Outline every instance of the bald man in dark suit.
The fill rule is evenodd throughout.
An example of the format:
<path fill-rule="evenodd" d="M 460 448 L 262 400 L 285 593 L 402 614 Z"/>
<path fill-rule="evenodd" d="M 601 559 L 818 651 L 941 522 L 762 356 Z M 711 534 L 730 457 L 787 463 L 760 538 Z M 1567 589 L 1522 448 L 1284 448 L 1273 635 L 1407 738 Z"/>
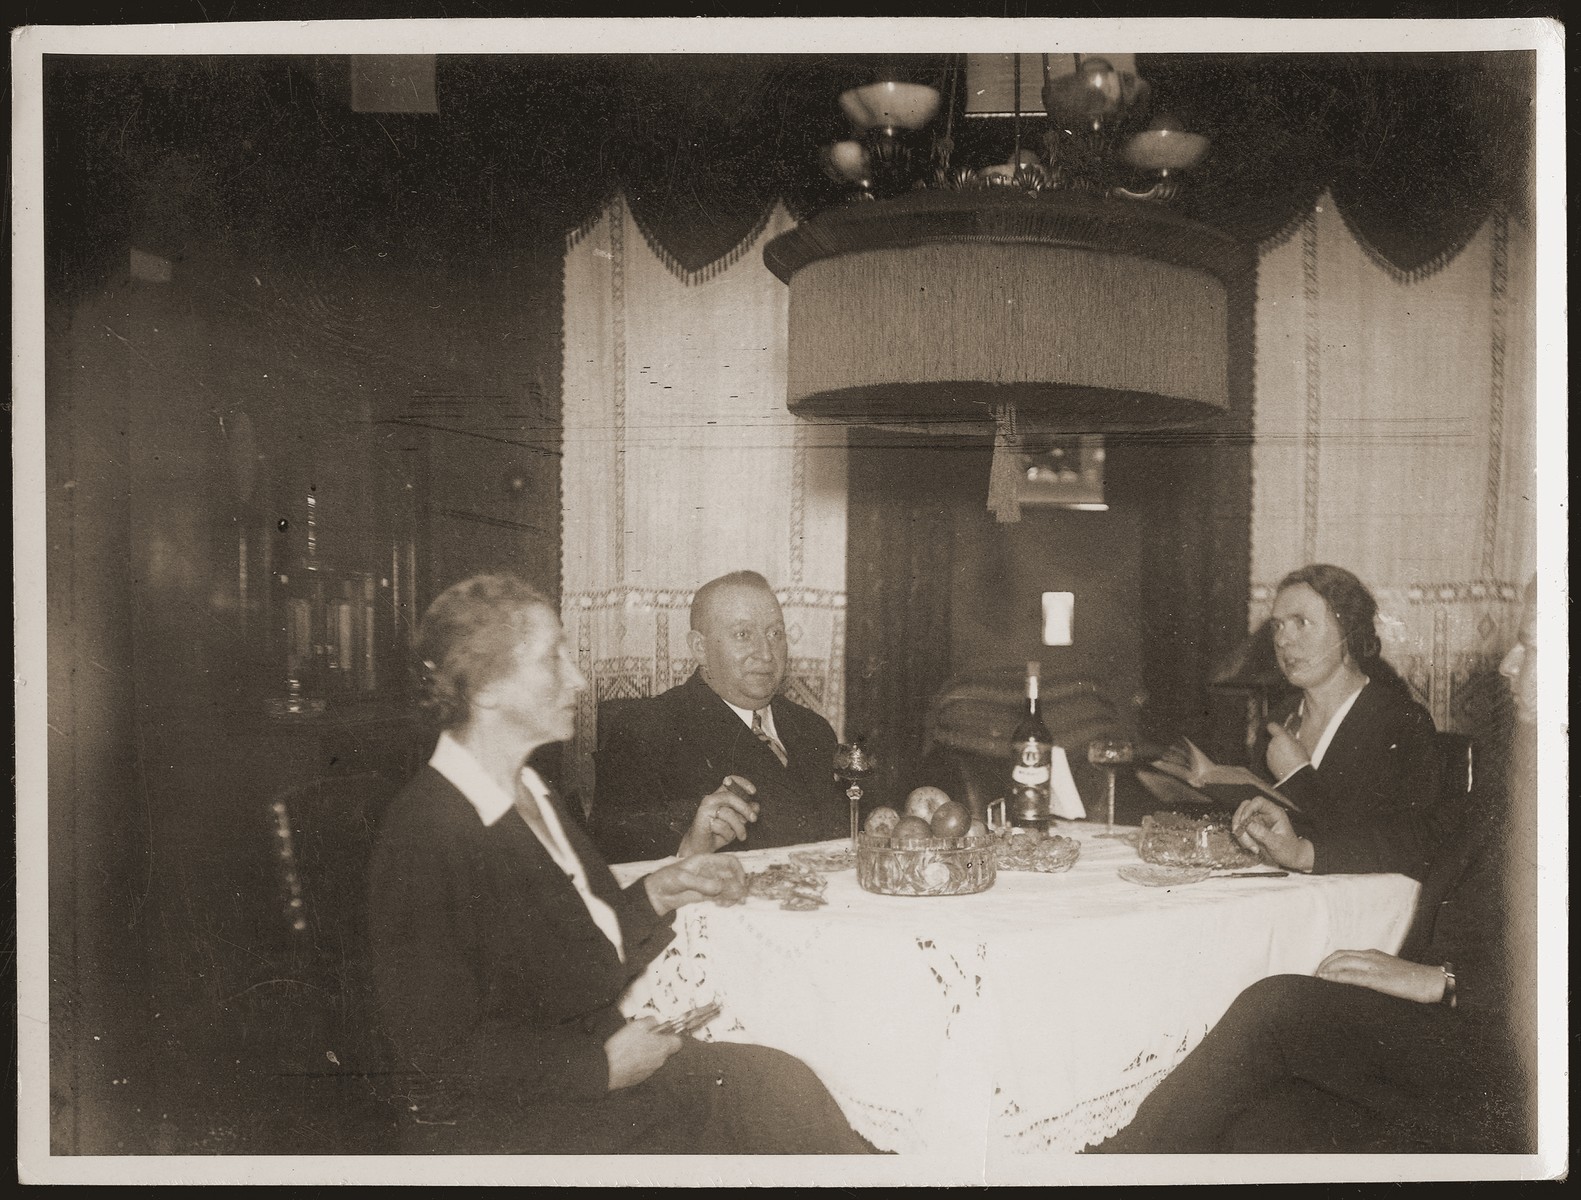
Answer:
<path fill-rule="evenodd" d="M 693 601 L 688 641 L 699 666 L 687 681 L 635 706 L 627 718 L 601 732 L 592 820 L 594 838 L 609 861 L 631 861 L 733 848 L 766 848 L 832 839 L 848 832 L 848 806 L 831 769 L 837 738 L 826 719 L 780 695 L 788 662 L 783 615 L 773 591 L 761 574 L 739 571 L 704 584 Z"/>

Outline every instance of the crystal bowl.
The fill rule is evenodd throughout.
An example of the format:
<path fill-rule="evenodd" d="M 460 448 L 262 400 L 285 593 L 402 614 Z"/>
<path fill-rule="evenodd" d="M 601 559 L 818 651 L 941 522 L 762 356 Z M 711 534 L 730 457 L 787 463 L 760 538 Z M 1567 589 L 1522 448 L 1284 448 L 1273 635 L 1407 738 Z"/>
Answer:
<path fill-rule="evenodd" d="M 992 888 L 996 877 L 996 862 L 993 838 L 938 838 L 922 840 L 917 845 L 898 847 L 891 845 L 888 838 L 863 833 L 858 836 L 856 859 L 858 884 L 866 891 L 893 896 L 940 896 L 972 894 Z"/>

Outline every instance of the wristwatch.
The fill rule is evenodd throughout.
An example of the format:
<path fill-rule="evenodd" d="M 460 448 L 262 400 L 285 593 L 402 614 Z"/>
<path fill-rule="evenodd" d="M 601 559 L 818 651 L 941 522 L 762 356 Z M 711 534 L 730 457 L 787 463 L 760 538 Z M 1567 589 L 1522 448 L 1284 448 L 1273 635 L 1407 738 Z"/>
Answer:
<path fill-rule="evenodd" d="M 1457 995 L 1457 982 L 1452 963 L 1444 962 L 1440 968 L 1444 976 L 1445 984 L 1440 1003 L 1450 1008 L 1456 1007 Z"/>

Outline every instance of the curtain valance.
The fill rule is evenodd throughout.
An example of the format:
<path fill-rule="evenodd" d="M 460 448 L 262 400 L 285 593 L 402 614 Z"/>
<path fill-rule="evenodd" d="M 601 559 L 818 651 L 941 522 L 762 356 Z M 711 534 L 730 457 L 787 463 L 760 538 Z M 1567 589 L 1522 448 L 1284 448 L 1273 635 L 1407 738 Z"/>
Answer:
<path fill-rule="evenodd" d="M 174 56 L 105 61 L 89 72 L 52 73 L 46 114 L 48 182 L 70 201 L 52 206 L 52 230 L 75 257 L 151 231 L 176 244 L 186 231 L 220 227 L 241 244 L 300 245 L 317 256 L 368 239 L 407 245 L 418 227 L 438 253 L 490 254 L 533 236 L 585 229 L 620 193 L 637 228 L 673 274 L 696 283 L 756 240 L 777 201 L 799 220 L 842 200 L 817 166 L 818 147 L 850 134 L 837 97 L 879 68 L 942 84 L 954 60 L 946 55 L 499 55 L 440 55 L 436 65 L 437 114 L 351 112 L 344 95 L 348 60 L 289 56 Z M 1406 279 L 1433 272 L 1455 257 L 1499 202 L 1520 215 L 1529 194 L 1533 58 L 1529 52 L 1455 54 L 1137 55 L 1138 70 L 1152 82 L 1155 109 L 1168 107 L 1213 143 L 1178 205 L 1181 213 L 1249 244 L 1291 232 L 1325 190 L 1366 253 Z M 951 125 L 953 165 L 979 167 L 1007 159 L 1015 142 L 1012 118 L 958 118 Z"/>

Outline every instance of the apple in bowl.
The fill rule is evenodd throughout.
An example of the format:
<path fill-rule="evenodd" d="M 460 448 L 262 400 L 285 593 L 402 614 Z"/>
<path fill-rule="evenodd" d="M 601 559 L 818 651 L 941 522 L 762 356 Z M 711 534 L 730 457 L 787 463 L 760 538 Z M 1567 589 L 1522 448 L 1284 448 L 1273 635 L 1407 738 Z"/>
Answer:
<path fill-rule="evenodd" d="M 933 835 L 929 822 L 911 814 L 901 817 L 890 836 L 892 844 L 901 848 L 926 846 Z"/>
<path fill-rule="evenodd" d="M 931 833 L 934 838 L 958 838 L 966 836 L 972 824 L 972 817 L 970 811 L 965 805 L 953 800 L 949 800 L 935 808 L 929 823 Z"/>
<path fill-rule="evenodd" d="M 901 819 L 901 814 L 891 807 L 882 805 L 875 808 L 868 814 L 863 827 L 865 833 L 879 837 L 888 838 L 892 836 L 896 826 Z"/>
<path fill-rule="evenodd" d="M 943 805 L 951 802 L 951 797 L 941 788 L 929 784 L 912 790 L 907 796 L 903 815 L 916 817 L 925 822 L 931 822 L 936 811 Z"/>

